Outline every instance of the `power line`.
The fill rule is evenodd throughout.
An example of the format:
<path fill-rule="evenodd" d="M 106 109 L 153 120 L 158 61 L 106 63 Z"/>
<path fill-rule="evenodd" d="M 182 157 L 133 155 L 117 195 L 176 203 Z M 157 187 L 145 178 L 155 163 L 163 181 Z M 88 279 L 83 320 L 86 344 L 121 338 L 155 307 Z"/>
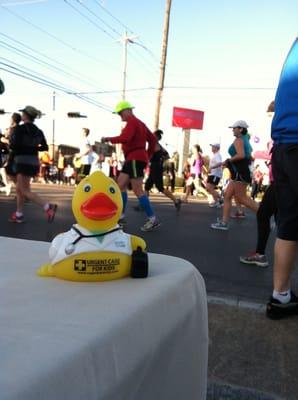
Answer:
<path fill-rule="evenodd" d="M 15 17 L 21 20 L 32 27 L 55 40 L 56 41 L 60 44 L 62 44 L 66 47 L 79 54 L 84 56 L 101 65 L 104 64 L 111 68 L 116 69 L 114 66 L 102 60 L 100 60 L 79 49 L 76 48 L 64 41 L 60 38 L 52 34 L 35 24 L 29 21 L 25 18 L 16 13 L 0 4 L 0 7 L 4 9 L 7 12 L 11 14 Z"/>
<path fill-rule="evenodd" d="M 57 72 L 57 71 L 67 76 L 76 78 L 78 80 L 85 83 L 87 82 L 90 86 L 90 81 L 86 81 L 75 75 L 47 62 L 41 60 L 33 55 L 27 53 L 0 40 L 0 46 L 5 48 L 10 51 L 14 53 L 22 56 L 38 64 L 46 67 Z M 94 86 L 94 83 L 92 83 L 92 86 Z"/>
<path fill-rule="evenodd" d="M 103 32 L 115 41 L 117 40 L 117 38 L 113 36 L 99 25 L 87 16 L 84 14 L 74 6 L 75 5 L 70 4 L 68 0 L 64 0 L 65 4 L 66 4 L 71 8 L 74 10 L 85 19 L 86 19 L 93 25 L 99 29 L 99 30 Z"/>
<path fill-rule="evenodd" d="M 84 92 L 80 92 L 77 94 L 106 94 L 119 93 L 123 90 L 106 90 L 104 91 L 100 91 Z M 138 88 L 126 89 L 126 92 L 143 91 L 151 90 L 155 90 L 158 88 L 152 87 L 145 87 L 143 88 Z"/>
<path fill-rule="evenodd" d="M 127 31 L 128 31 L 133 34 L 135 33 L 131 31 L 130 28 L 129 28 L 124 24 L 108 10 L 97 0 L 93 0 L 100 8 L 116 21 Z"/>
<path fill-rule="evenodd" d="M 228 87 L 218 86 L 166 86 L 163 88 L 168 89 L 182 89 L 201 90 L 276 90 L 276 88 L 270 87 L 250 87 L 240 86 L 236 87 L 230 86 L 232 87 L 226 86 Z"/>
<path fill-rule="evenodd" d="M 118 42 L 118 39 L 109 33 L 104 29 L 87 16 L 81 12 L 73 5 L 67 0 L 64 0 L 65 4 L 66 4 L 84 18 L 101 31 L 103 32 L 111 38 L 114 40 L 112 41 Z M 142 64 L 142 66 L 146 68 L 152 72 L 148 67 L 148 66 L 145 62 L 145 64 L 137 58 L 139 57 L 144 58 L 145 57 L 141 57 L 139 53 L 137 53 L 138 57 L 135 56 L 137 54 L 131 55 L 137 62 Z M 85 8 L 97 18 L 99 18 L 97 15 L 86 6 L 80 3 L 80 1 L 76 0 L 74 1 L 76 1 L 82 6 Z M 149 51 L 146 47 L 138 43 L 136 43 L 148 51 Z M 115 31 L 117 35 L 121 35 L 120 33 Z M 136 42 L 131 42 L 134 43 Z"/>
<path fill-rule="evenodd" d="M 71 50 L 84 56 L 101 65 L 104 64 L 111 68 L 116 69 L 114 70 L 118 69 L 115 66 L 98 59 L 94 57 L 89 55 L 89 54 L 74 47 L 63 40 L 52 34 L 35 24 L 29 21 L 25 18 L 21 16 L 13 11 L 8 9 L 2 5 L 0 3 L 0 7 L 17 18 L 21 20 L 27 24 L 58 42 L 66 47 L 71 49 Z M 132 56 L 132 57 L 136 59 L 136 61 L 142 64 L 142 66 L 149 70 L 148 65 L 143 63 L 139 60 Z M 78 10 L 72 5 L 67 2 L 67 0 L 64 0 L 67 5 L 74 9 L 82 15 L 79 10 Z M 113 41 L 117 42 L 117 38 L 114 37 L 108 33 L 107 33 L 113 40 Z M 89 20 L 88 16 L 87 19 Z M 102 28 L 98 28 L 101 29 L 102 31 Z M 151 69 L 150 72 L 152 72 Z"/>
<path fill-rule="evenodd" d="M 67 68 L 68 70 L 72 70 L 76 73 L 78 72 L 76 71 L 67 65 L 60 62 L 51 58 L 39 51 L 9 36 L 5 34 L 0 32 L 0 36 L 1 35 L 13 42 L 18 44 L 31 51 L 57 64 Z M 79 75 L 74 75 L 68 72 L 61 70 L 64 73 L 71 76 L 75 77 L 81 81 L 90 84 L 94 86 L 96 83 L 91 81 L 85 76 L 88 80 L 86 80 L 82 79 Z M 54 66 L 52 67 L 58 70 L 60 69 Z M 84 74 L 80 76 L 84 77 Z M 7 43 L 5 45 L 9 46 Z M 42 61 L 40 60 L 38 59 L 38 61 Z M 32 55 L 27 54 L 30 56 Z M 20 51 L 22 50 L 17 50 Z"/>
<path fill-rule="evenodd" d="M 127 31 L 135 35 L 135 32 L 134 32 L 118 18 L 114 15 L 105 7 L 97 0 L 93 0 L 101 9 L 117 22 Z M 135 44 L 138 44 L 151 54 L 151 56 L 157 60 L 158 60 L 158 57 L 146 46 L 140 41 L 141 42 Z M 75 0 L 77 1 L 79 0 Z"/>
<path fill-rule="evenodd" d="M 73 95 L 88 103 L 96 106 L 108 112 L 112 112 L 112 109 L 106 105 L 95 100 L 89 98 L 85 96 L 77 94 L 73 89 L 71 90 L 68 88 L 63 86 L 59 83 L 54 82 L 37 75 L 25 71 L 20 68 L 16 67 L 6 63 L 0 62 L 1 65 L 4 65 L 4 67 L 0 67 L 0 69 L 9 73 L 20 77 L 34 82 L 60 91 L 65 93 L 69 95 Z"/>
<path fill-rule="evenodd" d="M 37 79 L 41 82 L 50 84 L 56 86 L 54 87 L 60 90 L 64 89 L 64 87 L 60 82 L 54 81 L 49 81 L 48 78 L 39 73 L 35 73 L 37 72 L 30 69 L 31 68 L 24 67 L 12 61 L 2 57 L 0 57 L 0 61 L 1 59 L 3 60 L 7 62 L 4 62 L 0 62 L 3 65 L 19 72 L 21 72 L 32 78 Z M 8 61 L 11 64 L 7 64 Z"/>
<path fill-rule="evenodd" d="M 80 5 L 84 8 L 92 15 L 97 19 L 103 23 L 105 25 L 118 36 L 122 35 L 121 34 L 121 33 L 117 31 L 111 26 L 103 19 L 100 17 L 95 13 L 88 7 L 79 0 L 74 0 Z"/>

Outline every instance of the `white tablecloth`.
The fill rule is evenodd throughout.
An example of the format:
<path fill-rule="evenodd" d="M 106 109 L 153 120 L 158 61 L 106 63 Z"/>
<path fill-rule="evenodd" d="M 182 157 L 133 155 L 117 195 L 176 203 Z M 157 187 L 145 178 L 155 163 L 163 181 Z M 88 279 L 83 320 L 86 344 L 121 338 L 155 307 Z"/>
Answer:
<path fill-rule="evenodd" d="M 206 291 L 203 279 L 198 271 L 188 262 L 178 258 L 149 253 L 150 276 L 146 279 L 127 278 L 111 282 L 93 283 L 68 282 L 52 278 L 41 278 L 35 275 L 36 268 L 47 260 L 49 243 L 23 240 L 0 237 L 0 400 L 151 400 L 201 400 L 206 399 L 208 339 Z"/>

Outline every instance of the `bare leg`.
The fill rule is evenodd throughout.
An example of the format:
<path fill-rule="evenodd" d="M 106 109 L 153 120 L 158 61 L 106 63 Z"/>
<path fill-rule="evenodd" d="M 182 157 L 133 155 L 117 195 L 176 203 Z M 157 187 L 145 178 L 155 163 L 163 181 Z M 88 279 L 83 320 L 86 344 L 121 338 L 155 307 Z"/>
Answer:
<path fill-rule="evenodd" d="M 213 184 L 207 183 L 207 189 L 208 193 L 212 196 L 215 203 L 219 201 L 220 197 L 219 193 L 218 193 Z"/>
<path fill-rule="evenodd" d="M 235 182 L 231 181 L 230 181 L 225 191 L 224 196 L 223 215 L 222 220 L 225 224 L 226 223 L 229 221 L 231 205 L 233 196 L 234 196 L 235 186 Z"/>
<path fill-rule="evenodd" d="M 166 197 L 170 198 L 174 203 L 176 201 L 176 197 L 174 196 L 172 192 L 167 189 L 164 189 L 163 193 Z"/>
<path fill-rule="evenodd" d="M 46 203 L 42 198 L 35 193 L 31 192 L 30 183 L 31 177 L 22 175 L 23 174 L 18 174 L 17 177 L 16 190 L 17 188 L 17 211 L 19 212 L 23 212 L 24 200 L 24 198 L 27 198 L 33 202 L 43 207 Z"/>
<path fill-rule="evenodd" d="M 259 205 L 259 203 L 255 202 L 251 197 L 247 196 L 246 191 L 247 185 L 244 184 L 239 182 L 234 182 L 235 186 L 235 198 L 237 202 L 244 205 L 248 208 L 255 212 L 257 212 Z"/>
<path fill-rule="evenodd" d="M 186 190 L 184 200 L 184 202 L 187 202 L 188 200 L 188 198 L 191 193 L 191 187 L 190 185 L 186 185 Z"/>
<path fill-rule="evenodd" d="M 3 183 L 6 186 L 8 186 L 8 183 L 7 176 L 5 168 L 0 168 L 0 172 Z"/>
<path fill-rule="evenodd" d="M 279 292 L 283 292 L 287 291 L 290 287 L 290 280 L 291 274 L 295 267 L 295 262 L 297 257 L 298 247 L 298 242 L 284 240 L 277 238 L 275 243 L 274 254 L 274 289 Z"/>
<path fill-rule="evenodd" d="M 144 195 L 147 195 L 143 188 L 143 178 L 133 178 L 135 179 L 131 179 L 131 183 L 133 192 L 134 192 L 137 197 L 138 198 Z"/>

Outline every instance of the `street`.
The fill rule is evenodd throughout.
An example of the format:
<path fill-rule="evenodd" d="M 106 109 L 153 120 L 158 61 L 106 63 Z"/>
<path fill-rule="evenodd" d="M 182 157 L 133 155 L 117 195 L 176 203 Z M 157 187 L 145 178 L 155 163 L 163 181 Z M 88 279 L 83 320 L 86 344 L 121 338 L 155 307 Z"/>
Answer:
<path fill-rule="evenodd" d="M 179 257 L 190 261 L 201 273 L 205 280 L 208 295 L 230 298 L 255 302 L 265 302 L 271 293 L 272 285 L 272 272 L 274 233 L 272 232 L 268 245 L 267 254 L 270 264 L 269 268 L 263 268 L 252 265 L 247 265 L 239 263 L 239 257 L 254 249 L 256 234 L 256 222 L 255 215 L 247 209 L 245 220 L 231 220 L 229 231 L 217 231 L 210 229 L 210 224 L 216 220 L 221 214 L 221 210 L 210 208 L 205 199 L 191 199 L 190 203 L 182 205 L 180 214 L 177 214 L 172 202 L 161 194 L 154 194 L 150 196 L 156 213 L 162 224 L 155 232 L 141 232 L 140 228 L 145 220 L 145 213 L 134 211 L 133 206 L 137 205 L 137 201 L 133 193 L 129 193 L 129 199 L 126 216 L 128 221 L 125 230 L 130 233 L 143 237 L 147 244 L 149 252 L 169 255 Z M 25 206 L 25 214 L 26 222 L 22 224 L 8 223 L 8 217 L 15 208 L 14 189 L 10 197 L 0 194 L 0 236 L 4 236 L 41 241 L 51 241 L 58 233 L 68 230 L 75 221 L 71 209 L 71 199 L 74 188 L 69 186 L 33 184 L 31 188 L 39 193 L 42 197 L 58 204 L 58 211 L 53 224 L 48 224 L 42 210 L 36 205 L 28 202 Z"/>

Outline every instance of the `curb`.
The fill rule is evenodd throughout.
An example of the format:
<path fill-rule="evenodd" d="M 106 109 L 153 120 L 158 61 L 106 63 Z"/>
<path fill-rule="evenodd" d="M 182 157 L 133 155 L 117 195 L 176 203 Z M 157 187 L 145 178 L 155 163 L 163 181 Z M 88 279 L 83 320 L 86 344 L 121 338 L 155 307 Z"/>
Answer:
<path fill-rule="evenodd" d="M 215 294 L 214 295 L 210 294 L 211 295 L 207 295 L 207 300 L 208 304 L 214 304 L 231 306 L 243 309 L 253 310 L 260 313 L 264 313 L 266 309 L 266 307 L 264 303 L 243 299 L 240 298 L 235 296 L 236 297 L 227 297 L 219 296 Z"/>
<path fill-rule="evenodd" d="M 286 400 L 274 395 L 259 391 L 239 386 L 233 385 L 218 381 L 209 381 L 207 388 L 207 400 Z"/>

